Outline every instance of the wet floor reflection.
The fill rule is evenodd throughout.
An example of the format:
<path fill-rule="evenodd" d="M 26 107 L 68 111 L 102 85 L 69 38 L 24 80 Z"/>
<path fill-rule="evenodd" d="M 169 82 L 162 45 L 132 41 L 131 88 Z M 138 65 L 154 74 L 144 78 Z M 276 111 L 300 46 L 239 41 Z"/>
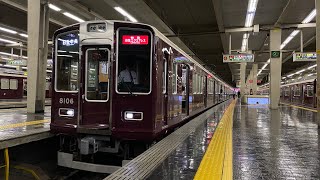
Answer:
<path fill-rule="evenodd" d="M 294 108 L 283 106 L 278 110 L 271 110 L 267 107 L 257 106 L 242 106 L 237 104 L 234 115 L 233 141 L 234 163 L 234 179 L 319 179 L 320 175 L 319 138 L 318 133 L 319 133 L 316 122 L 316 113 Z"/>
<path fill-rule="evenodd" d="M 50 120 L 50 117 L 51 111 L 50 107 L 45 107 L 45 113 L 33 114 L 28 114 L 26 108 L 3 109 L 0 109 L 0 140 L 4 140 L 10 138 L 19 134 L 23 134 L 30 131 L 35 131 L 39 129 L 48 128 L 50 123 L 49 122 L 32 125 L 24 126 L 13 127 L 9 125 L 16 124 L 38 120 Z"/>
<path fill-rule="evenodd" d="M 160 165 L 153 173 L 148 179 L 153 180 L 165 180 L 188 179 L 193 179 L 194 176 L 200 164 L 208 145 L 209 145 L 211 139 L 217 125 L 223 114 L 226 107 L 224 104 L 218 107 L 220 108 L 215 109 L 213 113 L 207 120 L 203 125 L 202 125 L 194 132 Z"/>

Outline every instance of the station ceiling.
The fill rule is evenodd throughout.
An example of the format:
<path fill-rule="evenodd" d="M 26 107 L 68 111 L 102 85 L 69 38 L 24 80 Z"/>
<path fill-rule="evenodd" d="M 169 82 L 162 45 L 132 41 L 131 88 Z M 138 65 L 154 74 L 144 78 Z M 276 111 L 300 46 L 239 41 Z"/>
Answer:
<path fill-rule="evenodd" d="M 189 0 L 96 0 L 52 0 L 49 2 L 62 9 L 63 12 L 69 12 L 84 20 L 105 19 L 109 19 L 124 20 L 124 17 L 113 8 L 119 6 L 126 10 L 140 22 L 149 24 L 154 26 L 185 51 L 228 83 L 234 85 L 240 78 L 240 65 L 236 63 L 231 63 L 227 64 L 222 62 L 222 53 L 228 53 L 229 43 L 229 34 L 224 33 L 225 29 L 243 28 L 245 25 L 246 16 L 248 4 L 248 0 L 235 1 L 233 0 L 201 0 L 199 1 Z M 275 27 L 290 24 L 300 24 L 303 19 L 315 8 L 315 0 L 259 0 L 253 23 L 258 24 L 262 27 Z M 27 0 L 0 0 L 0 26 L 8 27 L 22 33 L 27 33 Z M 255 53 L 255 63 L 258 63 L 258 69 L 262 68 L 269 58 L 269 29 L 261 29 L 260 33 L 250 33 L 249 43 L 249 49 Z M 299 63 L 293 62 L 291 57 L 292 51 L 300 49 L 300 36 L 296 36 L 283 50 L 288 51 L 283 54 L 283 59 L 282 74 L 286 74 L 300 67 L 305 66 L 308 62 Z M 76 23 L 76 21 L 65 16 L 60 12 L 52 11 L 50 13 L 50 29 L 49 38 L 51 39 L 53 32 L 60 27 Z M 306 28 L 301 31 L 303 31 L 305 51 L 315 51 L 315 28 Z M 234 52 L 240 51 L 242 42 L 243 32 L 232 33 L 232 43 L 231 48 Z M 0 32 L 0 38 L 5 38 L 26 43 L 27 39 L 17 35 L 6 34 L 5 32 Z M 282 43 L 295 29 L 283 29 L 282 34 Z M 257 79 L 261 79 L 269 73 L 269 65 Z M 246 74 L 248 75 L 252 67 L 252 63 L 248 63 Z M 0 51 L 9 51 L 9 49 L 0 45 Z"/>

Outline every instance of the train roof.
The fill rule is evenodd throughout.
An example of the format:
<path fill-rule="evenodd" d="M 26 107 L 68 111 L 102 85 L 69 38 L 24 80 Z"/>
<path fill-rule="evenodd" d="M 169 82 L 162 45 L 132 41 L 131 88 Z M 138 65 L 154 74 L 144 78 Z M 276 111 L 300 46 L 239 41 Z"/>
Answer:
<path fill-rule="evenodd" d="M 148 26 L 154 31 L 155 35 L 162 39 L 164 41 L 176 50 L 187 58 L 193 63 L 199 67 L 207 73 L 211 75 L 214 79 L 219 81 L 221 82 L 230 89 L 233 89 L 230 85 L 225 82 L 213 74 L 208 70 L 205 68 L 198 62 L 186 53 L 169 39 L 156 28 L 153 26 L 148 24 L 140 23 L 139 22 L 135 23 L 128 21 L 110 20 L 95 20 L 93 21 L 87 21 L 79 23 L 74 24 L 66 27 L 61 28 L 58 30 L 57 31 L 64 29 L 68 27 L 74 26 L 80 24 L 85 24 L 97 22 L 104 22 L 102 21 L 112 24 L 117 23 L 138 24 Z"/>

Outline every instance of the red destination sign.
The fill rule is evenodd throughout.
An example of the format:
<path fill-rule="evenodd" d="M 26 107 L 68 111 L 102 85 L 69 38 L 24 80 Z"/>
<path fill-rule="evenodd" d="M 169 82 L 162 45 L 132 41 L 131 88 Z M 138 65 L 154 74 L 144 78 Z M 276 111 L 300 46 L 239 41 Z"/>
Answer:
<path fill-rule="evenodd" d="M 146 35 L 123 35 L 122 38 L 122 44 L 127 45 L 147 45 L 148 43 L 148 36 Z"/>

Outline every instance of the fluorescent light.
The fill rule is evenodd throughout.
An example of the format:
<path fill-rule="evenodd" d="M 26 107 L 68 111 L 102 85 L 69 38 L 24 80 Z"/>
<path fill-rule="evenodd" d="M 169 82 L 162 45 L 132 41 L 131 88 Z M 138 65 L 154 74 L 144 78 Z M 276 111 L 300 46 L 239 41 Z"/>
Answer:
<path fill-rule="evenodd" d="M 17 68 L 17 66 L 8 65 L 4 65 L 4 67 L 15 68 Z"/>
<path fill-rule="evenodd" d="M 294 75 L 295 74 L 291 74 L 286 77 L 290 77 Z"/>
<path fill-rule="evenodd" d="M 309 74 L 306 76 L 311 76 L 315 74 L 313 74 Z"/>
<path fill-rule="evenodd" d="M 265 63 L 261 70 L 263 70 L 268 66 L 267 62 L 266 65 Z"/>
<path fill-rule="evenodd" d="M 64 12 L 63 14 L 68 17 L 79 22 L 84 22 L 84 20 L 68 12 Z"/>
<path fill-rule="evenodd" d="M 302 77 L 301 76 L 296 79 L 301 79 Z"/>
<path fill-rule="evenodd" d="M 123 9 L 120 7 L 114 7 L 114 9 L 124 16 L 128 18 L 131 22 L 138 22 L 136 19 Z"/>
<path fill-rule="evenodd" d="M 270 59 L 268 59 L 267 63 L 270 63 Z"/>
<path fill-rule="evenodd" d="M 3 31 L 13 34 L 17 34 L 17 32 L 13 30 L 8 29 L 3 27 L 0 27 L 0 30 Z"/>
<path fill-rule="evenodd" d="M 246 19 L 245 23 L 245 27 L 250 27 L 252 26 L 255 14 L 258 2 L 258 0 L 249 0 L 248 5 Z"/>
<path fill-rule="evenodd" d="M 295 73 L 298 74 L 299 74 L 305 71 L 307 69 L 303 69 L 297 72 Z"/>
<path fill-rule="evenodd" d="M 316 64 L 314 65 L 313 65 L 307 68 L 307 69 L 311 69 L 317 66 L 317 64 Z"/>
<path fill-rule="evenodd" d="M 62 10 L 58 7 L 52 4 L 49 4 L 49 8 L 54 10 L 56 11 L 60 11 Z"/>
<path fill-rule="evenodd" d="M 304 23 L 309 23 L 310 22 L 315 18 L 316 14 L 316 9 L 312 10 L 311 12 L 302 22 L 302 23 L 306 24 Z"/>
<path fill-rule="evenodd" d="M 286 77 L 282 77 L 282 79 L 286 79 Z"/>
<path fill-rule="evenodd" d="M 17 42 L 5 39 L 1 38 L 0 37 L 0 41 L 13 44 L 16 43 L 17 43 Z"/>
<path fill-rule="evenodd" d="M 18 34 L 23 37 L 26 37 L 27 39 L 28 35 L 23 33 L 22 33 Z"/>

